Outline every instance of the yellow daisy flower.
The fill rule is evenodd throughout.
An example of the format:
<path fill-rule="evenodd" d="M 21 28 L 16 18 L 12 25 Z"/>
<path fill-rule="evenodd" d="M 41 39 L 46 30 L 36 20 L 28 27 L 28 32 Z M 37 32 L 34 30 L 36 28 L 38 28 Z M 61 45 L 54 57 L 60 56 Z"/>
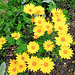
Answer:
<path fill-rule="evenodd" d="M 52 29 L 53 27 L 52 23 L 49 23 L 49 21 L 47 22 L 45 22 L 43 26 L 43 29 L 46 31 L 48 31 Z"/>
<path fill-rule="evenodd" d="M 35 24 L 36 25 L 40 26 L 44 25 L 45 20 L 46 19 L 40 16 L 37 16 L 37 18 L 36 16 L 34 20 Z"/>
<path fill-rule="evenodd" d="M 5 44 L 6 42 L 6 38 L 2 36 L 0 39 L 0 44 Z"/>
<path fill-rule="evenodd" d="M 23 63 L 19 63 L 17 67 L 18 67 L 18 72 L 20 73 L 26 70 L 27 66 L 26 68 L 26 63 L 24 61 Z"/>
<path fill-rule="evenodd" d="M 36 6 L 35 9 L 35 14 L 37 15 L 41 15 L 46 13 L 44 11 L 46 10 L 41 6 Z"/>
<path fill-rule="evenodd" d="M 30 53 L 34 53 L 38 52 L 39 48 L 39 44 L 34 41 L 33 42 L 29 42 L 29 45 L 27 45 L 28 52 Z"/>
<path fill-rule="evenodd" d="M 57 10 L 55 7 L 54 10 L 53 8 L 51 12 L 55 18 L 56 17 L 59 15 L 61 15 L 59 16 L 63 15 L 63 13 L 61 9 L 57 8 Z"/>
<path fill-rule="evenodd" d="M 2 49 L 2 44 L 0 42 L 0 49 Z"/>
<path fill-rule="evenodd" d="M 24 52 L 21 56 L 21 54 L 15 54 L 17 55 L 16 59 L 19 63 L 22 62 L 28 61 L 29 57 L 29 55 L 28 54 Z"/>
<path fill-rule="evenodd" d="M 64 46 L 63 47 L 62 45 L 61 50 L 59 50 L 59 54 L 61 57 L 62 58 L 66 59 L 64 58 L 68 59 L 71 59 L 72 55 L 73 54 L 74 54 L 72 49 L 68 47 Z"/>
<path fill-rule="evenodd" d="M 68 25 L 66 23 L 66 25 L 61 23 L 59 24 L 54 25 L 54 27 L 55 31 L 62 32 L 67 32 L 68 30 Z"/>
<path fill-rule="evenodd" d="M 43 45 L 44 49 L 48 51 L 52 51 L 53 47 L 54 47 L 53 42 L 52 42 L 49 40 L 48 40 L 44 42 Z"/>
<path fill-rule="evenodd" d="M 12 38 L 13 36 L 16 41 L 19 37 L 20 39 L 20 33 L 19 32 L 17 33 L 15 32 L 11 34 Z"/>
<path fill-rule="evenodd" d="M 35 4 L 34 6 L 31 2 L 30 5 L 28 3 L 25 7 L 24 5 L 24 9 L 23 12 L 25 12 L 31 15 L 35 13 Z"/>
<path fill-rule="evenodd" d="M 11 75 L 17 75 L 18 73 L 17 67 L 11 65 L 11 66 L 8 67 L 8 73 Z"/>
<path fill-rule="evenodd" d="M 63 24 L 67 23 L 66 22 L 66 18 L 65 15 L 61 15 L 63 16 L 52 17 L 52 21 L 56 24 L 59 24 L 61 22 Z"/>
<path fill-rule="evenodd" d="M 42 26 L 37 26 L 35 27 L 34 27 L 33 31 L 35 36 L 36 35 L 39 37 L 44 35 L 45 31 Z"/>
<path fill-rule="evenodd" d="M 71 36 L 68 32 L 68 34 L 63 34 L 58 36 L 60 37 L 55 37 L 56 41 L 57 46 L 58 45 L 67 46 L 71 43 L 73 42 L 71 41 L 73 41 Z"/>
<path fill-rule="evenodd" d="M 48 57 L 44 58 L 43 59 L 40 63 L 41 63 L 41 66 L 40 71 L 44 72 L 42 73 L 47 73 L 51 72 L 52 69 L 54 69 L 54 64 L 51 60 L 51 59 L 48 58 L 50 57 L 46 58 Z"/>
<path fill-rule="evenodd" d="M 12 60 L 11 58 L 9 63 L 11 64 L 9 65 L 16 66 L 18 65 L 18 62 L 14 59 Z"/>
<path fill-rule="evenodd" d="M 36 39 L 40 37 L 38 35 L 34 35 L 33 38 Z"/>
<path fill-rule="evenodd" d="M 41 64 L 40 63 L 41 60 L 39 58 L 35 57 L 32 56 L 28 61 L 27 65 L 28 64 L 27 68 L 28 66 L 28 70 L 29 69 L 34 72 L 35 72 L 40 69 Z"/>

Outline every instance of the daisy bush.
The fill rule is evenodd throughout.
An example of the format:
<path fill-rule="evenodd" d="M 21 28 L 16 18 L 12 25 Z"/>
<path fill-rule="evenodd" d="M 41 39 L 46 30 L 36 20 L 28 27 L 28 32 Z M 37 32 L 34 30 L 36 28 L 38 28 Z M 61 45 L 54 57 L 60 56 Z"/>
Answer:
<path fill-rule="evenodd" d="M 9 65 L 7 69 L 8 74 L 11 75 L 15 75 L 20 74 L 28 70 L 35 72 L 37 72 L 39 69 L 42 73 L 46 74 L 47 73 L 49 74 L 54 68 L 54 61 L 55 63 L 56 59 L 59 59 L 59 61 L 62 61 L 62 59 L 71 59 L 71 58 L 73 55 L 74 54 L 72 48 L 71 50 L 70 45 L 73 41 L 72 37 L 68 31 L 68 24 L 66 15 L 64 14 L 64 10 L 59 9 L 61 8 L 56 8 L 55 5 L 51 8 L 50 7 L 52 6 L 49 6 L 46 10 L 44 6 L 41 6 L 39 3 L 41 2 L 37 2 L 37 5 L 35 1 L 30 1 L 28 4 L 28 0 L 27 0 L 26 4 L 21 5 L 19 1 L 21 0 L 18 0 L 18 5 L 16 4 L 11 3 L 12 2 L 12 0 L 10 0 L 6 8 L 7 8 L 10 8 L 6 10 L 7 14 L 6 12 L 5 15 L 8 14 L 9 22 L 6 18 L 5 20 L 6 16 L 4 16 L 4 19 L 2 19 L 3 30 L 1 28 L 0 30 L 2 31 L 0 37 L 0 51 L 4 51 L 8 49 L 8 47 L 13 47 L 14 51 L 15 51 L 16 59 L 10 59 Z M 47 12 L 51 14 L 49 19 L 47 19 L 46 15 L 46 11 Z M 10 3 L 14 6 L 9 7 L 10 5 Z M 52 3 L 53 2 L 49 3 L 52 4 Z M 2 14 L 1 16 L 3 17 Z M 15 2 L 15 0 L 14 1 Z"/>

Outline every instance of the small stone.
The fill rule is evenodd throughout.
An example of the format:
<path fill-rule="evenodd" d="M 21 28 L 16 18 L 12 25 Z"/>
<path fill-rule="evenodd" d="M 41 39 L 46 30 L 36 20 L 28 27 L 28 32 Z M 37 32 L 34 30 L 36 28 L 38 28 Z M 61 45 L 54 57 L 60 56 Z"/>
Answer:
<path fill-rule="evenodd" d="M 53 64 L 56 65 L 56 63 Z"/>
<path fill-rule="evenodd" d="M 30 72 L 30 70 L 27 71 Z"/>
<path fill-rule="evenodd" d="M 66 63 L 63 64 L 66 65 Z"/>

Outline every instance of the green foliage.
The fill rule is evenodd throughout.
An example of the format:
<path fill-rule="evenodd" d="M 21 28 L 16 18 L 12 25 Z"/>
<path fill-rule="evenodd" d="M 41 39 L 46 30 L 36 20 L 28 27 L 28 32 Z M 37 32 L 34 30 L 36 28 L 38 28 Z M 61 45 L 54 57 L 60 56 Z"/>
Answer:
<path fill-rule="evenodd" d="M 7 34 L 6 38 L 8 42 L 10 45 L 14 45 L 15 43 L 15 39 L 14 41 L 13 37 L 11 37 L 8 35 Z"/>
<path fill-rule="evenodd" d="M 22 39 L 20 37 L 16 42 L 17 45 L 22 45 L 23 43 Z"/>
<path fill-rule="evenodd" d="M 56 8 L 56 4 L 53 4 L 53 2 L 49 2 L 49 6 L 48 4 L 49 7 L 47 9 L 50 13 L 52 9 Z"/>
<path fill-rule="evenodd" d="M 21 44 L 17 49 L 17 53 L 21 53 L 22 55 L 22 53 L 27 51 L 27 44 L 25 43 L 26 44 Z"/>
<path fill-rule="evenodd" d="M 4 61 L 0 66 L 0 74 L 3 75 L 5 74 L 6 65 Z"/>
<path fill-rule="evenodd" d="M 65 15 L 66 19 L 69 20 L 70 18 L 70 16 L 66 14 L 68 14 L 68 11 L 64 9 L 62 10 L 64 15 Z"/>

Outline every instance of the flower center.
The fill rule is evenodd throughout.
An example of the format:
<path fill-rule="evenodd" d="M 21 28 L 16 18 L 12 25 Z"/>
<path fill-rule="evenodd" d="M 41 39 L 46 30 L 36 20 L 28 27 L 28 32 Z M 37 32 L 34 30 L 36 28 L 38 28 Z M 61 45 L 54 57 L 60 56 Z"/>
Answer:
<path fill-rule="evenodd" d="M 14 68 L 11 70 L 14 72 L 17 70 Z"/>
<path fill-rule="evenodd" d="M 34 19 L 31 19 L 32 24 L 34 21 Z"/>
<path fill-rule="evenodd" d="M 3 38 L 1 41 L 2 42 L 4 42 Z"/>
<path fill-rule="evenodd" d="M 44 66 L 47 67 L 48 65 L 47 61 L 46 63 L 45 61 Z"/>
<path fill-rule="evenodd" d="M 24 60 L 24 57 L 20 58 L 23 60 Z"/>
<path fill-rule="evenodd" d="M 47 25 L 46 28 L 49 29 L 51 27 Z"/>
<path fill-rule="evenodd" d="M 21 68 L 23 68 L 23 65 L 18 66 Z"/>
<path fill-rule="evenodd" d="M 18 62 L 14 61 L 14 65 L 15 64 Z"/>
<path fill-rule="evenodd" d="M 47 44 L 47 47 L 50 47 L 50 44 Z"/>
<path fill-rule="evenodd" d="M 35 13 L 38 15 L 42 12 L 39 10 Z"/>
<path fill-rule="evenodd" d="M 65 55 L 66 54 L 69 52 L 66 50 L 63 51 Z"/>
<path fill-rule="evenodd" d="M 48 31 L 48 34 L 51 34 L 53 30 L 52 29 Z"/>
<path fill-rule="evenodd" d="M 58 15 L 58 12 L 55 12 L 56 15 Z"/>
<path fill-rule="evenodd" d="M 57 21 L 62 21 L 59 19 L 57 19 Z"/>
<path fill-rule="evenodd" d="M 15 35 L 15 38 L 18 38 L 18 35 Z"/>
<path fill-rule="evenodd" d="M 60 26 L 57 28 L 60 30 L 64 29 Z"/>
<path fill-rule="evenodd" d="M 40 29 L 36 32 L 40 33 L 42 31 Z"/>
<path fill-rule="evenodd" d="M 29 8 L 29 12 L 32 12 L 31 8 L 30 10 Z"/>
<path fill-rule="evenodd" d="M 35 49 L 35 46 L 31 46 L 32 49 Z"/>
<path fill-rule="evenodd" d="M 36 66 L 36 62 L 33 62 L 32 65 L 35 66 Z"/>
<path fill-rule="evenodd" d="M 65 41 L 65 38 L 61 38 L 61 41 Z"/>
<path fill-rule="evenodd" d="M 39 21 L 37 22 L 40 24 L 43 22 Z"/>

